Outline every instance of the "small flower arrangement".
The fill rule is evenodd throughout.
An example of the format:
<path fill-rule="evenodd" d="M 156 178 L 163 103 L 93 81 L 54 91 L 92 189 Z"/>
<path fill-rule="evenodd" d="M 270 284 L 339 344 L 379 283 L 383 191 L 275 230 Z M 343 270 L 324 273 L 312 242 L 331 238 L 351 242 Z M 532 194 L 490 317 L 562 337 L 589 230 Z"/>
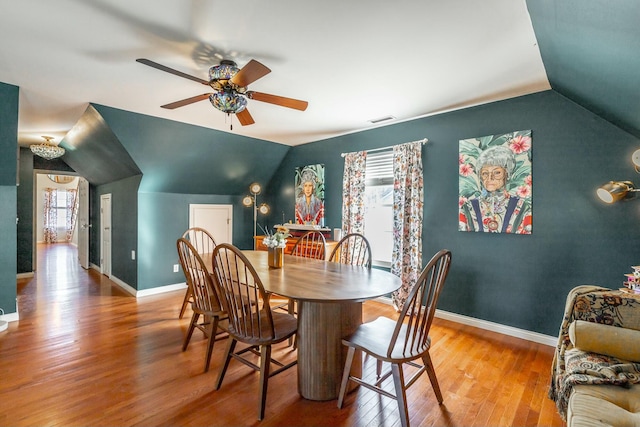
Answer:
<path fill-rule="evenodd" d="M 291 235 L 286 227 L 282 226 L 276 226 L 276 232 L 273 234 L 261 227 L 261 228 L 265 234 L 265 238 L 263 239 L 262 243 L 269 248 L 286 248 L 287 237 L 291 237 Z"/>

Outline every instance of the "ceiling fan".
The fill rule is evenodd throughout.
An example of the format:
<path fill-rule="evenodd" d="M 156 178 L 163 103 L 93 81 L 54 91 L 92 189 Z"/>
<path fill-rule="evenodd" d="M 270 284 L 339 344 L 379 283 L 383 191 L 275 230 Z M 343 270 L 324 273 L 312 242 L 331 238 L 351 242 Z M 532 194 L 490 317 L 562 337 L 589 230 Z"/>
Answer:
<path fill-rule="evenodd" d="M 247 99 L 251 99 L 303 111 L 307 108 L 309 102 L 270 94 L 248 90 L 248 85 L 270 73 L 270 69 L 259 62 L 253 59 L 240 69 L 234 61 L 228 60 L 222 60 L 219 65 L 213 66 L 209 69 L 209 80 L 205 80 L 168 67 L 144 58 L 140 58 L 135 60 L 143 64 L 202 84 L 213 88 L 214 93 L 205 93 L 160 106 L 164 108 L 173 109 L 188 105 L 208 98 L 215 108 L 228 114 L 236 114 L 241 125 L 245 126 L 255 123 L 247 108 Z"/>

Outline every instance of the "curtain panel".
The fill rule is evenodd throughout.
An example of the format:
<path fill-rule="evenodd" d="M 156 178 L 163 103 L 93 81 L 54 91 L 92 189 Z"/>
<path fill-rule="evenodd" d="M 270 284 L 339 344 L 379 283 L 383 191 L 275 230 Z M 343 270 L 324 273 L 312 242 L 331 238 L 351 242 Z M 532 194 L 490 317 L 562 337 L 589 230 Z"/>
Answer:
<path fill-rule="evenodd" d="M 343 235 L 351 233 L 364 233 L 364 218 L 365 208 L 364 204 L 365 198 L 365 175 L 366 155 L 365 151 L 346 153 L 343 178 L 342 228 Z"/>
<path fill-rule="evenodd" d="M 46 188 L 44 191 L 44 213 L 43 223 L 44 243 L 57 243 L 57 190 L 54 188 Z"/>
<path fill-rule="evenodd" d="M 401 311 L 409 293 L 419 277 L 422 267 L 422 234 L 423 212 L 423 190 L 422 141 L 393 146 L 393 171 L 394 175 L 393 210 L 393 246 L 391 272 L 401 278 L 402 283 L 401 288 L 392 295 L 392 302 L 397 311 Z"/>

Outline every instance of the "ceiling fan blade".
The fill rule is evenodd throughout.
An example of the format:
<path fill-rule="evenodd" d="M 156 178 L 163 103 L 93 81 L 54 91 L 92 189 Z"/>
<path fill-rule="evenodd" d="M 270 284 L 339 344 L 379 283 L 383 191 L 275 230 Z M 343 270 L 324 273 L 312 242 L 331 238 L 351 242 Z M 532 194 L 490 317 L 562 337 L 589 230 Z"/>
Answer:
<path fill-rule="evenodd" d="M 249 98 L 259 101 L 273 104 L 302 111 L 305 111 L 309 102 L 270 94 L 258 92 L 251 91 L 246 93 Z"/>
<path fill-rule="evenodd" d="M 137 58 L 136 61 L 143 64 L 171 74 L 191 80 L 205 85 L 209 85 L 209 81 L 199 78 L 165 66 L 150 60 L 143 58 Z"/>
<path fill-rule="evenodd" d="M 236 113 L 236 115 L 241 125 L 244 126 L 254 124 L 255 122 L 252 117 L 248 110 L 245 107 L 245 109 L 238 113 Z"/>
<path fill-rule="evenodd" d="M 167 104 L 161 106 L 161 108 L 169 109 L 173 109 L 188 105 L 205 99 L 209 98 L 210 93 L 206 93 L 204 94 L 203 94 L 188 98 L 182 100 Z"/>
<path fill-rule="evenodd" d="M 236 74 L 232 77 L 230 81 L 234 84 L 241 87 L 245 87 L 269 73 L 271 72 L 271 70 L 258 61 L 252 59 L 249 63 L 248 63 Z"/>

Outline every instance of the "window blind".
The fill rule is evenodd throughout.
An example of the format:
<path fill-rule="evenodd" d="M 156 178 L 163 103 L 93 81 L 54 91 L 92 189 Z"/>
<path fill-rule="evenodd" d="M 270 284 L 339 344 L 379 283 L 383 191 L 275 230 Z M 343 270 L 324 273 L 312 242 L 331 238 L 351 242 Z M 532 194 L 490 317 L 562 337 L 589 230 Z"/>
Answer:
<path fill-rule="evenodd" d="M 389 185 L 393 184 L 393 149 L 388 149 L 390 150 L 378 151 L 371 153 L 367 153 L 365 171 L 365 184 L 371 186 Z"/>

